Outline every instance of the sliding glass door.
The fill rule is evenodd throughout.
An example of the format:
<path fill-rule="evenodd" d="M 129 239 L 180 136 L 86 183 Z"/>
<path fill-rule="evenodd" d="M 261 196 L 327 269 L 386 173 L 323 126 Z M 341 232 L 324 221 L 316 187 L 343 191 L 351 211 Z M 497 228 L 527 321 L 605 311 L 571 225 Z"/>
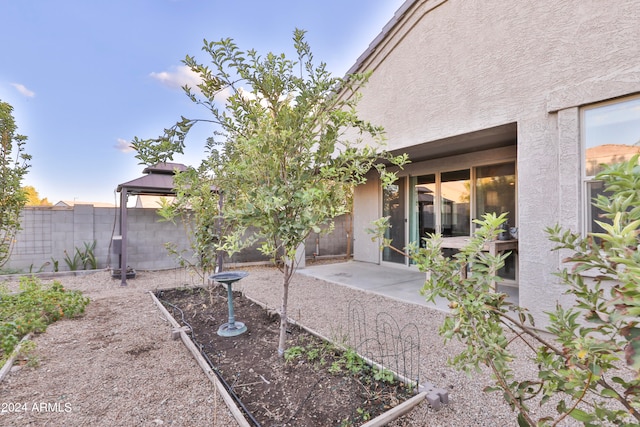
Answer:
<path fill-rule="evenodd" d="M 384 236 L 392 241 L 392 245 L 401 250 L 407 245 L 407 238 L 422 245 L 424 238 L 433 233 L 440 233 L 444 237 L 472 236 L 472 219 L 481 218 L 484 213 L 502 214 L 508 211 L 508 222 L 511 227 L 516 227 L 516 174 L 514 162 L 479 166 L 451 171 L 447 171 L 400 178 L 393 184 L 383 190 L 383 215 L 390 218 L 390 227 Z M 500 272 L 500 276 L 506 279 L 516 279 L 517 254 L 512 254 L 506 261 L 506 265 Z M 383 261 L 403 264 L 407 262 L 404 256 L 392 250 L 385 248 L 382 255 Z M 406 210 L 410 206 L 410 216 Z"/>
<path fill-rule="evenodd" d="M 398 179 L 395 183 L 384 188 L 383 193 L 383 216 L 389 217 L 389 227 L 385 234 L 385 238 L 392 240 L 392 245 L 396 248 L 403 250 L 406 245 L 405 232 L 406 216 L 405 211 L 406 189 L 406 178 L 403 177 Z M 383 248 L 383 261 L 405 264 L 405 257 L 401 254 L 388 248 Z"/>
<path fill-rule="evenodd" d="M 507 213 L 507 223 L 509 227 L 516 227 L 516 172 L 514 163 L 505 163 L 503 164 L 483 166 L 476 168 L 475 191 L 475 210 L 476 218 L 481 218 L 484 213 L 493 213 L 497 215 Z M 505 266 L 497 272 L 501 278 L 516 281 L 516 277 L 517 253 L 513 252 L 509 256 L 505 261 Z"/>
<path fill-rule="evenodd" d="M 423 239 L 429 235 L 436 232 L 436 174 L 430 174 L 416 177 L 413 181 L 414 189 L 413 196 L 414 204 L 417 208 L 416 217 L 413 221 L 417 223 L 417 232 L 420 245 L 423 245 Z M 412 235 L 415 233 L 412 230 Z"/>
<path fill-rule="evenodd" d="M 515 226 L 516 209 L 516 176 L 514 163 L 504 163 L 506 164 L 484 166 L 476 168 L 475 191 L 476 189 L 475 206 L 476 218 L 481 218 L 484 213 L 493 213 L 497 215 L 504 213 L 508 213 L 507 221 L 510 226 Z"/>
<path fill-rule="evenodd" d="M 441 232 L 444 237 L 459 236 L 469 236 L 471 220 L 470 213 L 470 196 L 471 186 L 469 169 L 441 173 Z"/>

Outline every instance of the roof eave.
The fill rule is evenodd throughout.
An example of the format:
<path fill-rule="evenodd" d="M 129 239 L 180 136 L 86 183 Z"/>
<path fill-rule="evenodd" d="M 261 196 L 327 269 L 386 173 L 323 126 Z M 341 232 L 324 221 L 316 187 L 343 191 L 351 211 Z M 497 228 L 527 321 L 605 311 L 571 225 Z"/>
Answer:
<path fill-rule="evenodd" d="M 380 44 L 397 24 L 402 20 L 406 13 L 418 0 L 406 0 L 394 14 L 390 21 L 386 24 L 380 32 L 369 45 L 367 49 L 359 56 L 355 63 L 351 66 L 347 72 L 347 75 L 354 74 L 360 69 L 362 65 L 377 49 Z"/>

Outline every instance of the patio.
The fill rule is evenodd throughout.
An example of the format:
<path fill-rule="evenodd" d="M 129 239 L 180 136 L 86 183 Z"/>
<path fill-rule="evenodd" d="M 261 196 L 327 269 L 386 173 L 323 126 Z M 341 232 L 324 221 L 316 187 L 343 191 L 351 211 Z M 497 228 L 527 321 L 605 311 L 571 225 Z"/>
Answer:
<path fill-rule="evenodd" d="M 329 282 L 370 292 L 400 301 L 429 307 L 448 312 L 448 302 L 442 299 L 436 300 L 435 304 L 426 302 L 419 292 L 425 282 L 425 273 L 420 272 L 415 268 L 398 267 L 355 261 L 346 261 L 348 262 L 314 265 L 310 265 L 297 271 L 298 274 L 306 275 Z M 508 294 L 507 301 L 517 304 L 519 296 L 517 287 L 497 284 L 497 291 Z"/>

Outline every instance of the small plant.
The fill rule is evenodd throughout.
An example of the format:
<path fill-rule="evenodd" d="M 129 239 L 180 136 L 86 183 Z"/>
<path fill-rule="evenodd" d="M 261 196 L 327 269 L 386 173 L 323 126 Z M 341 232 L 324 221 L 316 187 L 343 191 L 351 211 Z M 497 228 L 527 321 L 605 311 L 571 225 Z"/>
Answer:
<path fill-rule="evenodd" d="M 377 381 L 381 381 L 387 383 L 392 383 L 395 381 L 395 377 L 393 373 L 393 372 L 381 367 L 377 367 L 379 368 L 374 368 L 374 379 Z"/>
<path fill-rule="evenodd" d="M 362 408 L 357 408 L 356 411 L 360 417 L 363 421 L 368 421 L 371 417 L 370 413 L 364 409 Z"/>
<path fill-rule="evenodd" d="M 27 340 L 22 342 L 19 352 L 18 357 L 21 360 L 26 361 L 26 366 L 31 368 L 35 368 L 39 366 L 40 362 L 39 357 L 35 353 L 36 345 L 35 341 Z"/>
<path fill-rule="evenodd" d="M 66 250 L 64 252 L 64 260 L 70 271 L 74 271 L 80 269 L 97 269 L 98 265 L 98 262 L 94 252 L 96 245 L 95 239 L 92 244 L 85 242 L 83 249 L 76 247 L 72 258 Z M 57 269 L 57 264 L 53 267 Z"/>
<path fill-rule="evenodd" d="M 33 271 L 34 269 L 34 265 L 32 264 L 30 265 L 29 270 L 29 274 L 38 273 L 39 273 L 43 272 L 45 267 L 46 267 L 50 264 L 48 261 L 44 263 L 35 271 Z"/>
<path fill-rule="evenodd" d="M 70 256 L 66 250 L 64 250 L 64 260 L 68 267 L 70 271 L 74 271 L 78 270 L 81 260 L 77 250 L 74 253 L 73 257 Z"/>
<path fill-rule="evenodd" d="M 328 371 L 332 374 L 336 375 L 340 373 L 342 370 L 342 361 L 338 360 L 333 362 L 332 362 L 331 366 L 328 369 Z"/>
<path fill-rule="evenodd" d="M 59 270 L 59 260 L 57 260 L 52 257 L 51 259 L 52 267 L 53 265 L 53 270 L 54 272 L 58 272 Z"/>
<path fill-rule="evenodd" d="M 98 269 L 98 262 L 95 253 L 96 242 L 95 240 L 90 244 L 84 241 L 84 249 L 81 254 L 82 262 L 84 269 Z M 78 249 L 75 250 L 78 251 Z"/>
<path fill-rule="evenodd" d="M 301 357 L 304 354 L 305 350 L 303 347 L 299 346 L 294 346 L 287 349 L 284 354 L 284 358 L 286 362 L 290 362 Z"/>
<path fill-rule="evenodd" d="M 364 361 L 357 353 L 354 349 L 349 348 L 344 352 L 343 356 L 344 364 L 346 369 L 353 374 L 357 374 L 361 373 L 366 365 Z"/>
<path fill-rule="evenodd" d="M 307 360 L 311 362 L 313 362 L 319 359 L 321 352 L 321 350 L 317 348 L 309 348 L 307 352 Z"/>

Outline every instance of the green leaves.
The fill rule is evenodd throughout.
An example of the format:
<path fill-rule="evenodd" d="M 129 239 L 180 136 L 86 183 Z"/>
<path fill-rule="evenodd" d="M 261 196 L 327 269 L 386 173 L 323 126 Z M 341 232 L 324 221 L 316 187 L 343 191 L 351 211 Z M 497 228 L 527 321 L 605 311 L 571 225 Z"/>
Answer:
<path fill-rule="evenodd" d="M 7 103 L 0 101 L 0 267 L 8 261 L 16 234 L 20 227 L 20 214 L 27 201 L 27 193 L 22 187 L 22 181 L 30 166 L 31 156 L 25 153 L 25 146 L 27 137 L 16 133 L 17 129 L 12 113 L 13 107 Z"/>
<path fill-rule="evenodd" d="M 495 278 L 495 274 L 501 267 L 507 254 L 492 256 L 486 253 L 483 249 L 487 241 L 497 236 L 500 225 L 505 219 L 505 215 L 488 214 L 476 222 L 480 227 L 467 245 L 452 257 L 445 257 L 440 250 L 442 236 L 435 234 L 424 240 L 422 247 L 410 247 L 408 253 L 420 270 L 427 272 L 427 280 L 421 292 L 427 300 L 433 301 L 437 298 L 446 298 L 450 303 L 451 317 L 446 319 L 440 330 L 441 335 L 447 340 L 456 338 L 465 344 L 465 348 L 450 361 L 457 367 L 470 374 L 479 370 L 483 366 L 493 366 L 500 370 L 506 378 L 511 376 L 508 365 L 514 358 L 507 348 L 509 342 L 502 327 L 501 315 L 507 311 L 507 305 L 504 301 L 504 295 L 492 292 L 492 282 Z M 381 220 L 376 223 L 376 235 L 382 236 L 388 221 Z M 469 265 L 473 265 L 466 275 L 461 274 Z"/>
<path fill-rule="evenodd" d="M 326 71 L 324 64 L 314 65 L 310 47 L 304 39 L 304 30 L 295 30 L 293 39 L 298 58 L 293 62 L 281 54 L 269 53 L 261 57 L 254 51 L 241 52 L 230 40 L 210 43 L 205 47 L 218 71 L 215 75 L 234 93 L 227 99 L 226 116 L 214 111 L 214 120 L 223 127 L 226 138 L 224 146 L 213 150 L 216 159 L 212 166 L 218 184 L 229 195 L 225 207 L 225 219 L 252 230 L 253 235 L 267 242 L 274 258 L 293 253 L 311 231 L 330 224 L 333 217 L 348 211 L 348 195 L 352 186 L 364 181 L 366 173 L 376 165 L 382 150 L 370 147 L 360 148 L 344 137 L 346 129 L 356 129 L 358 135 L 376 129 L 374 137 L 378 138 L 379 130 L 358 118 L 355 113 L 353 100 L 338 98 L 335 88 L 345 88 L 353 84 L 347 79 L 332 78 Z M 190 62 L 193 69 L 203 69 L 197 64 Z"/>
<path fill-rule="evenodd" d="M 587 391 L 598 397 L 591 411 L 563 405 L 558 410 L 587 425 L 593 425 L 600 420 L 606 419 L 617 425 L 628 425 L 630 417 L 638 421 L 638 408 L 640 404 L 640 330 L 638 326 L 640 311 L 640 258 L 638 251 L 640 220 L 640 192 L 640 170 L 636 156 L 629 161 L 607 168 L 597 177 L 604 181 L 609 196 L 599 196 L 593 204 L 603 211 L 605 220 L 598 222 L 604 231 L 584 236 L 554 227 L 547 229 L 551 241 L 556 243 L 555 250 L 567 250 L 573 252 L 565 261 L 570 267 L 562 270 L 558 275 L 576 301 L 574 308 L 566 309 L 559 306 L 549 316 L 551 324 L 548 330 L 554 334 L 563 347 L 555 359 L 545 358 L 545 377 L 552 386 L 547 386 L 546 390 L 561 390 L 573 398 L 576 404 L 586 398 Z M 621 372 L 624 363 L 635 373 L 635 377 L 612 376 L 610 383 L 606 377 Z M 605 403 L 608 399 L 618 402 L 623 409 Z"/>
<path fill-rule="evenodd" d="M 249 243 L 257 243 L 261 251 L 284 266 L 282 324 L 286 323 L 286 299 L 288 284 L 295 269 L 294 254 L 312 230 L 331 229 L 333 217 L 349 211 L 352 187 L 364 182 L 368 172 L 374 168 L 379 171 L 384 182 L 392 181 L 396 176 L 388 172 L 383 162 L 401 167 L 407 160 L 406 156 L 391 156 L 382 147 L 382 129 L 359 118 L 356 112 L 357 90 L 368 76 L 358 75 L 336 78 L 329 74 L 324 63 L 316 64 L 302 30 L 296 29 L 292 35 L 297 58 L 289 60 L 286 55 L 270 52 L 262 56 L 254 50 L 243 51 L 230 39 L 209 42 L 205 40 L 202 50 L 209 57 L 207 66 L 190 55 L 183 62 L 201 77 L 196 89 L 184 88 L 190 100 L 208 109 L 209 119 L 182 119 L 157 138 L 143 140 L 136 138 L 132 144 L 137 151 L 137 158 L 147 164 L 170 160 L 174 154 L 183 152 L 186 136 L 197 122 L 210 122 L 218 126 L 215 135 L 207 143 L 208 155 L 202 162 L 201 169 L 223 193 L 224 205 L 218 216 L 224 218 L 225 229 L 215 242 L 216 248 L 234 251 Z M 198 185 L 194 180 L 178 196 L 182 207 L 190 206 L 196 220 L 195 237 L 203 251 L 208 245 L 205 206 L 212 206 L 209 202 L 199 204 L 198 197 L 211 201 L 215 197 L 198 191 L 197 196 L 188 189 Z"/>
<path fill-rule="evenodd" d="M 189 167 L 184 171 L 180 172 L 176 171 L 174 177 L 175 200 L 162 199 L 158 213 L 164 221 L 183 224 L 193 253 L 178 250 L 175 244 L 169 242 L 165 245 L 171 255 L 175 257 L 181 266 L 190 270 L 201 278 L 204 283 L 215 270 L 221 250 L 233 255 L 240 248 L 222 240 L 221 236 L 225 229 L 220 213 L 220 196 L 214 183 L 210 171 L 204 163 L 199 169 Z"/>
<path fill-rule="evenodd" d="M 174 154 L 183 154 L 185 146 L 185 138 L 192 127 L 197 121 L 192 120 L 182 117 L 180 121 L 170 128 L 164 130 L 164 135 L 158 138 L 141 140 L 136 136 L 130 145 L 137 151 L 136 157 L 144 164 L 152 165 L 173 160 Z"/>
<path fill-rule="evenodd" d="M 55 281 L 50 285 L 43 285 L 36 277 L 21 277 L 20 282 L 20 293 L 8 294 L 5 290 L 0 288 L 0 328 L 0 367 L 6 361 L 21 338 L 31 332 L 43 332 L 48 325 L 64 317 L 71 318 L 83 313 L 85 308 L 89 302 L 89 298 L 83 296 L 81 292 L 65 290 L 60 282 Z"/>

